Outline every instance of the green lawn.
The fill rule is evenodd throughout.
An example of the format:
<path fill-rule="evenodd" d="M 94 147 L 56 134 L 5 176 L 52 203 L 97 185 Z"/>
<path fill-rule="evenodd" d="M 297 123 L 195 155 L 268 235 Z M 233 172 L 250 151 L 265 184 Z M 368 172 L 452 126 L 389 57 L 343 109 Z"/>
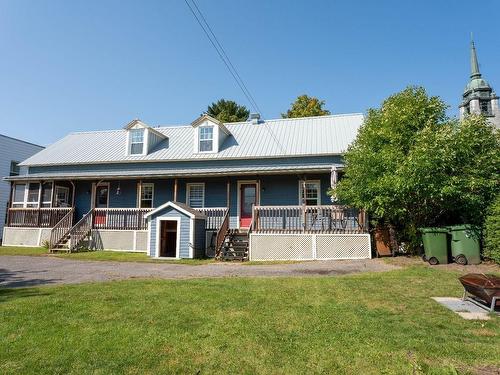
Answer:
<path fill-rule="evenodd" d="M 137 262 L 144 262 L 153 263 L 166 262 L 179 264 L 200 265 L 214 262 L 214 259 L 183 259 L 173 260 L 157 259 L 149 257 L 146 253 L 125 252 L 115 251 L 89 251 L 70 253 L 59 253 L 49 254 L 47 249 L 39 247 L 0 247 L 0 256 L 5 255 L 38 256 L 51 256 L 79 260 L 104 261 Z"/>
<path fill-rule="evenodd" d="M 384 273 L 355 275 L 339 277 L 293 278 L 245 278 L 127 281 L 20 289 L 0 289 L 0 373 L 60 374 L 152 374 L 163 373 L 291 374 L 328 373 L 351 374 L 413 374 L 424 373 L 443 374 L 470 373 L 485 368 L 492 370 L 500 366 L 500 318 L 485 322 L 464 320 L 431 300 L 429 296 L 459 296 L 461 292 L 456 273 L 424 267 L 412 267 Z"/>
<path fill-rule="evenodd" d="M 126 252 L 116 251 L 87 251 L 71 253 L 59 253 L 49 254 L 47 249 L 40 247 L 6 247 L 0 247 L 0 256 L 5 255 L 36 256 L 53 256 L 62 258 L 79 260 L 100 261 L 138 262 L 157 263 L 170 263 L 194 265 L 202 265 L 216 262 L 213 258 L 205 259 L 178 259 L 174 260 L 158 259 L 150 257 L 145 253 Z M 285 264 L 300 263 L 301 261 L 249 261 L 238 263 L 245 265 L 262 265 Z"/>

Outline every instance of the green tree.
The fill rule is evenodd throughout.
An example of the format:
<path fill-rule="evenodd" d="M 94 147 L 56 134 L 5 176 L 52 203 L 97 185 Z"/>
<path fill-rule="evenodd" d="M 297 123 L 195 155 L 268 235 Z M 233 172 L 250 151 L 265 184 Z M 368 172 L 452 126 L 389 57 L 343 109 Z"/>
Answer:
<path fill-rule="evenodd" d="M 445 114 L 446 104 L 437 97 L 429 97 L 423 88 L 411 87 L 388 98 L 379 109 L 371 109 L 354 143 L 345 154 L 345 178 L 339 183 L 335 193 L 343 202 L 366 210 L 377 221 L 399 229 L 400 239 L 408 241 L 414 246 L 418 243 L 417 229 L 422 226 L 468 223 L 482 224 L 488 206 L 498 190 L 499 152 L 499 134 L 481 116 L 470 116 L 461 122 L 448 120 Z"/>
<path fill-rule="evenodd" d="M 494 201 L 490 207 L 487 218 L 486 217 L 484 228 L 484 239 L 485 244 L 484 253 L 485 257 L 494 261 L 498 264 L 500 264 L 500 193 Z"/>
<path fill-rule="evenodd" d="M 291 104 L 291 108 L 285 113 L 281 114 L 282 118 L 292 118 L 305 117 L 318 116 L 329 115 L 330 111 L 323 108 L 325 104 L 325 100 L 320 100 L 315 97 L 310 97 L 304 94 L 305 95 L 298 96 L 295 101 Z"/>
<path fill-rule="evenodd" d="M 236 122 L 245 121 L 248 119 L 250 112 L 245 106 L 239 105 L 235 102 L 231 100 L 220 99 L 216 102 L 208 106 L 207 113 L 208 114 L 213 117 L 224 123 Z"/>

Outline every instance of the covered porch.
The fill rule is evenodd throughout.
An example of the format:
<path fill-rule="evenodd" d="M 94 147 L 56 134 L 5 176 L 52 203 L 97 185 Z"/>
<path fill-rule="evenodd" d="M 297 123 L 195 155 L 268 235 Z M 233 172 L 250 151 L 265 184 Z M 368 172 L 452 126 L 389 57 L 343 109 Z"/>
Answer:
<path fill-rule="evenodd" d="M 303 174 L 260 175 L 134 179 L 116 178 L 93 180 L 84 179 L 41 181 L 16 181 L 12 183 L 12 195 L 4 232 L 4 244 L 34 246 L 48 243 L 51 249 L 61 245 L 72 251 L 85 246 L 100 249 L 126 250 L 148 252 L 148 238 L 149 225 L 146 215 L 154 209 L 168 202 L 180 202 L 200 212 L 206 217 L 205 224 L 207 255 L 211 256 L 220 254 L 230 233 L 244 232 L 251 248 L 251 238 L 270 236 L 277 238 L 281 235 L 342 234 L 358 235 L 368 233 L 366 215 L 361 211 L 333 203 L 327 193 L 332 181 L 331 173 L 312 173 L 307 175 Z M 26 243 L 19 243 L 20 234 L 33 237 Z M 92 236 L 92 242 L 87 241 Z"/>

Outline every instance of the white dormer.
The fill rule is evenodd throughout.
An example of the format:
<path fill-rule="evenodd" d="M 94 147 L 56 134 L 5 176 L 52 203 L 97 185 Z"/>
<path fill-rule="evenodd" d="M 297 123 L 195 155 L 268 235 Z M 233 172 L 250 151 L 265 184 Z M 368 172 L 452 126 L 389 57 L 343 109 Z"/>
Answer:
<path fill-rule="evenodd" d="M 167 138 L 166 136 L 147 125 L 140 120 L 136 119 L 125 126 L 124 128 L 127 132 L 126 155 L 131 156 L 143 156 L 148 154 L 158 143 Z"/>
<path fill-rule="evenodd" d="M 201 116 L 191 124 L 194 129 L 194 153 L 218 153 L 224 141 L 231 134 L 222 122 L 206 114 Z"/>

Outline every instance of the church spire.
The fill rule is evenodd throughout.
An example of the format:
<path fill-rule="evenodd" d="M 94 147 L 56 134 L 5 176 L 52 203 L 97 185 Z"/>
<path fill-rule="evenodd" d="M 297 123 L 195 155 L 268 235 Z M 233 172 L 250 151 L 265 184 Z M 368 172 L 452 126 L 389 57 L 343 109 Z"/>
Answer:
<path fill-rule="evenodd" d="M 472 79 L 481 77 L 481 74 L 479 70 L 479 66 L 474 42 L 471 38 L 471 77 Z"/>

